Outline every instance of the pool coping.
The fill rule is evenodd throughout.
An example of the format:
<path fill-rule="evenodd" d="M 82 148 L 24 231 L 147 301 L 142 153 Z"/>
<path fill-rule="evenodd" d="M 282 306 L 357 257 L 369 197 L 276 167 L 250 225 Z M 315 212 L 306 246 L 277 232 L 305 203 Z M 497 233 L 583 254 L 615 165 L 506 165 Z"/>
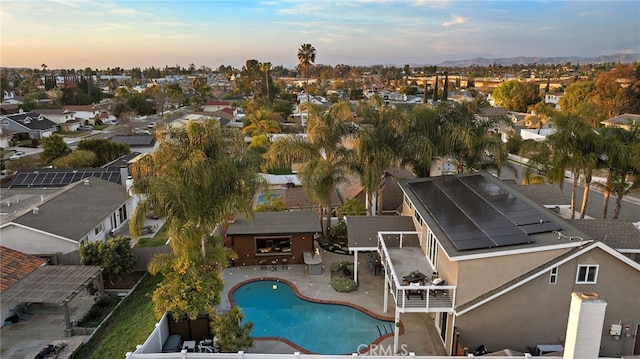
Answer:
<path fill-rule="evenodd" d="M 237 306 L 233 298 L 233 294 L 237 288 L 244 285 L 252 282 L 265 281 L 272 281 L 281 282 L 288 285 L 293 291 L 296 296 L 306 301 L 323 304 L 334 304 L 347 306 L 359 310 L 372 317 L 381 320 L 395 322 L 395 318 L 391 316 L 385 316 L 375 313 L 368 309 L 355 304 L 340 301 L 314 298 L 306 296 L 300 292 L 295 284 L 288 280 L 276 277 L 262 277 L 245 280 L 237 284 L 230 288 L 227 294 L 231 307 Z M 308 351 L 295 343 L 287 339 L 279 337 L 254 337 L 251 339 L 258 341 L 268 341 L 270 340 L 282 342 L 305 354 L 321 354 Z M 366 347 L 357 351 L 358 354 L 365 354 L 374 346 L 378 345 L 385 339 L 394 336 L 394 333 L 387 333 L 379 337 Z M 401 319 L 400 322 L 395 324 L 399 326 L 399 335 L 404 334 L 404 326 Z M 345 353 L 342 355 L 348 355 L 353 353 Z"/>

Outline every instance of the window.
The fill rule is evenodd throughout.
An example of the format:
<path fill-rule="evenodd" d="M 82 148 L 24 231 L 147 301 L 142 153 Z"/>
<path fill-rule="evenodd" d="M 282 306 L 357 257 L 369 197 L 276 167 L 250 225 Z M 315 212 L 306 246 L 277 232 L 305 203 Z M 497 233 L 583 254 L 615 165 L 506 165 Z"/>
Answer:
<path fill-rule="evenodd" d="M 101 232 L 103 231 L 103 225 L 101 222 L 94 230 L 95 235 L 97 235 Z"/>
<path fill-rule="evenodd" d="M 595 284 L 597 279 L 598 265 L 579 265 L 577 273 L 576 284 Z"/>
<path fill-rule="evenodd" d="M 424 225 L 423 224 L 421 215 L 417 212 L 419 211 L 415 211 L 414 214 L 414 216 L 417 221 L 419 225 L 420 226 Z"/>
<path fill-rule="evenodd" d="M 550 284 L 555 284 L 557 283 L 558 269 L 557 267 L 553 267 L 550 272 L 549 283 Z"/>
<path fill-rule="evenodd" d="M 291 237 L 288 236 L 284 237 L 255 237 L 256 245 L 256 254 L 261 255 L 276 255 L 291 254 Z"/>
<path fill-rule="evenodd" d="M 413 208 L 412 203 L 409 199 L 408 196 L 405 195 L 405 202 L 407 203 L 408 209 L 412 209 Z"/>

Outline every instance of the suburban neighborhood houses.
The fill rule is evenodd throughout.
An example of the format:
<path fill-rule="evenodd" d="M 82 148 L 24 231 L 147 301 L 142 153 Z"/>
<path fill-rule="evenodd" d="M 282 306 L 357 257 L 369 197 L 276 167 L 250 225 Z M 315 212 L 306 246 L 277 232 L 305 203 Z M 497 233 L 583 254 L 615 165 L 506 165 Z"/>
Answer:
<path fill-rule="evenodd" d="M 107 346 L 101 341 L 118 340 L 116 358 L 309 358 L 381 355 L 397 358 L 498 355 L 509 357 L 620 358 L 640 355 L 640 91 L 639 63 L 523 64 L 508 66 L 315 66 L 316 49 L 310 44 L 302 44 L 294 70 L 250 59 L 243 68 L 201 66 L 69 71 L 46 68 L 29 70 L 2 69 L 4 89 L 0 131 L 2 182 L 0 205 L 0 311 L 3 321 L 1 356 L 23 358 L 91 357 Z M 334 342 L 350 337 L 360 341 L 351 349 L 310 350 L 310 340 Z M 315 330 L 304 318 L 317 312 L 332 325 Z M 135 265 L 114 249 L 121 239 Z M 111 340 L 109 332 L 128 333 Z"/>

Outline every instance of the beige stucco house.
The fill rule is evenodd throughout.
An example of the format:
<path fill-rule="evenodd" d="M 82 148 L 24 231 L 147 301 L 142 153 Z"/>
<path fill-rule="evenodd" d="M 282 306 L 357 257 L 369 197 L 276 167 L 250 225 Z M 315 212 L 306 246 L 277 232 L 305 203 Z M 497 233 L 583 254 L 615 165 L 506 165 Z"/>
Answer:
<path fill-rule="evenodd" d="M 412 220 L 413 228 L 401 227 L 392 219 L 381 221 L 379 217 L 347 217 L 349 248 L 357 258 L 372 250 L 379 257 L 385 273 L 384 310 L 395 311 L 397 320 L 411 313 L 430 313 L 447 352 L 455 356 L 485 344 L 492 352 L 507 348 L 523 352 L 542 344 L 564 345 L 572 292 L 596 292 L 607 304 L 602 335 L 600 355 L 615 357 L 633 354 L 640 327 L 640 265 L 628 252 L 623 254 L 599 235 L 581 229 L 519 192 L 516 188 L 487 173 L 479 173 L 406 180 L 399 183 L 404 196 L 400 218 Z M 611 324 L 624 324 L 630 337 L 610 335 Z M 413 284 L 410 275 L 420 271 L 425 277 Z M 640 242 L 639 233 L 629 232 L 629 240 Z M 394 343 L 396 348 L 401 340 L 397 335 Z M 634 244 L 622 246 L 637 248 Z"/>

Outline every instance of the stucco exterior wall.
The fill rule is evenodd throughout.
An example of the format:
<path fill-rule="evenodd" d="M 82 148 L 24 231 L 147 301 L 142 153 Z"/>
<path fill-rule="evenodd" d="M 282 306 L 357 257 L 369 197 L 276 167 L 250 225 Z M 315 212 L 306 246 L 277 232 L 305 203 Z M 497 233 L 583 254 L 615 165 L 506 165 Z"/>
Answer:
<path fill-rule="evenodd" d="M 50 235 L 14 225 L 10 224 L 0 229 L 0 236 L 2 239 L 2 245 L 9 248 L 29 254 L 40 254 L 55 253 L 59 252 L 66 253 L 72 252 L 78 248 L 78 244 L 59 238 Z"/>
<path fill-rule="evenodd" d="M 608 334 L 611 324 L 630 323 L 632 330 L 640 319 L 640 272 L 600 249 L 596 249 L 558 267 L 557 284 L 550 284 L 548 272 L 517 288 L 475 309 L 456 318 L 456 326 L 460 332 L 460 341 L 471 350 L 484 343 L 491 350 L 500 350 L 506 348 L 527 352 L 527 346 L 533 347 L 539 344 L 563 344 L 565 337 L 572 292 L 595 292 L 606 301 L 607 305 L 602 336 L 600 357 L 617 357 L 631 353 L 634 338 L 615 340 Z M 599 267 L 597 284 L 575 284 L 578 264 L 597 264 Z"/>
<path fill-rule="evenodd" d="M 569 250 L 570 249 L 558 249 L 538 252 L 532 252 L 495 257 L 461 261 L 459 263 L 457 283 L 460 286 L 457 291 L 457 304 L 464 303 L 490 290 L 499 286 L 512 279 L 529 271 Z"/>

